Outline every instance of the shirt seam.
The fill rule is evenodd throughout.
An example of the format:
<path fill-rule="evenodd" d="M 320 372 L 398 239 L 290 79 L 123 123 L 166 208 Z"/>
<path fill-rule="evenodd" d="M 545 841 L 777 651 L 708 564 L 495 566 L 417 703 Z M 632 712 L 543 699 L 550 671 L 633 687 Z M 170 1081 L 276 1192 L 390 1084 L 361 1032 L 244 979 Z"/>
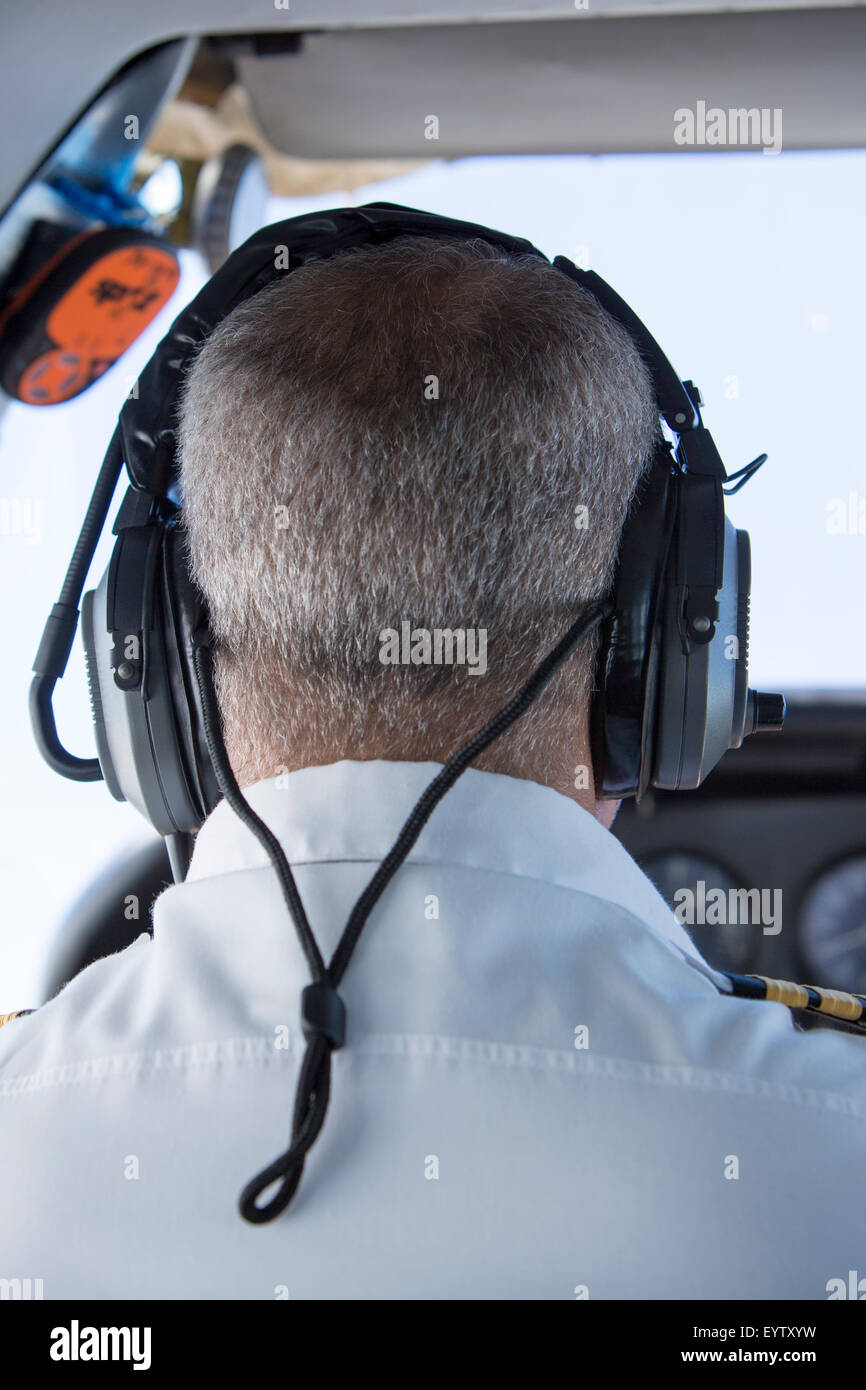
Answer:
<path fill-rule="evenodd" d="M 555 1075 L 640 1083 L 675 1089 L 723 1092 L 826 1111 L 858 1119 L 866 1119 L 866 1104 L 846 1095 L 684 1063 L 663 1063 L 520 1044 L 427 1034 L 367 1034 L 334 1057 L 338 1070 L 355 1059 L 410 1060 L 475 1063 L 499 1069 L 544 1072 Z M 56 1088 L 73 1088 L 110 1080 L 154 1079 L 164 1074 L 225 1065 L 277 1065 L 304 1050 L 304 1038 L 290 1034 L 285 1047 L 276 1047 L 271 1037 L 251 1036 L 207 1041 L 143 1053 L 113 1053 L 14 1077 L 0 1077 L 0 1098 L 11 1099 Z"/>

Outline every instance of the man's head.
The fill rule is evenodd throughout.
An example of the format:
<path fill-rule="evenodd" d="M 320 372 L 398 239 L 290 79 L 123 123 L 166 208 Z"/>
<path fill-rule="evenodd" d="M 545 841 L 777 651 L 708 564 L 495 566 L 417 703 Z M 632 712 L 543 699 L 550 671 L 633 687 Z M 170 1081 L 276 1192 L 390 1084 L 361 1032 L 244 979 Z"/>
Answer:
<path fill-rule="evenodd" d="M 187 379 L 180 429 L 184 511 L 192 571 L 207 600 L 218 649 L 217 686 L 229 754 L 242 785 L 290 768 L 354 757 L 445 761 L 519 686 L 585 607 L 609 587 L 622 525 L 659 426 L 648 374 L 627 334 L 580 288 L 537 257 L 509 256 L 485 243 L 406 236 L 385 246 L 358 249 L 302 266 L 236 309 L 203 346 Z M 574 796 L 574 766 L 588 761 L 587 730 L 594 645 L 588 642 L 563 666 L 537 703 L 477 764 L 543 782 Z M 466 630 L 476 663 L 447 664 L 460 648 L 435 634 Z M 410 641 L 417 663 L 383 637 L 389 628 L 402 640 L 404 623 L 431 636 Z M 487 646 L 485 672 L 470 633 Z"/>

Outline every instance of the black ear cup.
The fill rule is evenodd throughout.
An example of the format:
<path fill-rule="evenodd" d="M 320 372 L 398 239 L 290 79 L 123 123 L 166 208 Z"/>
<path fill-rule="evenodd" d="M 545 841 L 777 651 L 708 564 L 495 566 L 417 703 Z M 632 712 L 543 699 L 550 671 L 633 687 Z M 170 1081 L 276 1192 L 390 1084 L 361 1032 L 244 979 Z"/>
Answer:
<path fill-rule="evenodd" d="M 97 588 L 83 596 L 82 628 L 99 762 L 109 790 L 116 799 L 130 801 L 163 836 L 196 831 L 220 797 L 203 737 L 199 697 L 192 667 L 192 637 L 205 621 L 203 604 L 189 577 L 181 531 L 174 525 L 151 524 L 120 529 L 110 565 Z"/>
<path fill-rule="evenodd" d="M 737 530 L 737 631 L 734 709 L 730 745 L 731 749 L 741 746 L 747 730 L 749 655 L 751 575 L 751 551 L 749 534 L 743 530 Z"/>
<path fill-rule="evenodd" d="M 648 786 L 651 774 L 659 659 L 658 638 L 664 581 L 670 558 L 676 515 L 673 462 L 667 446 L 659 449 L 638 489 L 623 530 L 612 594 L 614 614 L 605 626 L 597 658 L 596 689 L 591 714 L 592 751 L 598 795 L 606 799 L 639 798 Z"/>
<path fill-rule="evenodd" d="M 205 603 L 190 575 L 185 536 L 181 526 L 173 525 L 166 530 L 162 548 L 162 610 L 166 652 L 172 656 L 167 669 L 179 745 L 185 764 L 185 778 L 195 822 L 183 828 L 190 830 L 197 828 L 216 805 L 221 797 L 204 734 L 204 715 L 193 660 L 194 641 L 208 624 Z"/>
<path fill-rule="evenodd" d="M 739 534 L 729 520 L 725 520 L 722 583 L 717 593 L 718 617 L 710 641 L 695 642 L 683 617 L 686 599 L 681 588 L 672 582 L 667 585 L 659 653 L 658 702 L 651 775 L 652 784 L 660 789 L 679 790 L 696 789 L 730 748 L 736 716 L 738 682 L 746 679 L 740 647 L 740 580 L 741 574 Z"/>
<path fill-rule="evenodd" d="M 739 747 L 747 729 L 748 663 L 748 625 L 750 572 L 748 535 L 723 518 L 721 584 L 716 593 L 717 618 L 706 641 L 692 631 L 686 617 L 691 592 L 684 580 L 684 555 L 714 544 L 722 502 L 704 514 L 682 510 L 684 480 L 666 451 L 659 451 L 639 491 L 623 532 L 612 598 L 614 609 L 599 652 L 591 724 L 593 759 L 599 796 L 606 799 L 641 798 L 650 786 L 668 790 L 695 789 L 730 747 Z"/>

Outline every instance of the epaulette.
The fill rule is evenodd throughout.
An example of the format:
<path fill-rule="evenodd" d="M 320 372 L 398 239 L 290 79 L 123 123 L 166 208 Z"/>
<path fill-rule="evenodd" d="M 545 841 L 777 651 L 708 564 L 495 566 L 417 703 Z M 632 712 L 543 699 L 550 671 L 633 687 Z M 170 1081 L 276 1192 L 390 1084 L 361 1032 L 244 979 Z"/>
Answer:
<path fill-rule="evenodd" d="M 724 972 L 731 984 L 733 993 L 740 997 L 778 1002 L 794 1010 L 803 1010 L 812 1015 L 819 1015 L 825 1020 L 861 1034 L 866 1034 L 866 996 L 755 975 L 740 975 Z"/>
<path fill-rule="evenodd" d="M 16 1018 L 33 1013 L 36 1010 L 30 1009 L 26 1009 L 5 1014 L 0 1014 L 0 1028 Z"/>

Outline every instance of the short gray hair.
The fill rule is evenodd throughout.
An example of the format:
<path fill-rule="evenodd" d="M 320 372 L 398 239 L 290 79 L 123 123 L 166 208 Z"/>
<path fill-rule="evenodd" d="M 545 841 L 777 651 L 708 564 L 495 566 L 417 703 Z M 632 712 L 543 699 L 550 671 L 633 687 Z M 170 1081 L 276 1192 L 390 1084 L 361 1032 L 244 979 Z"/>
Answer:
<path fill-rule="evenodd" d="M 306 263 L 235 309 L 203 345 L 187 377 L 180 422 L 183 503 L 191 570 L 207 601 L 218 650 L 218 691 L 228 742 L 242 780 L 254 780 L 284 766 L 287 743 L 325 750 L 341 735 L 362 740 L 375 726 L 386 746 L 422 745 L 434 726 L 451 727 L 455 750 L 507 698 L 586 606 L 609 588 L 623 522 L 658 432 L 658 417 L 647 370 L 629 336 L 589 295 L 539 257 L 507 254 L 481 240 L 405 237 Z M 489 674 L 473 682 L 459 666 L 382 666 L 379 633 L 408 619 L 414 628 L 486 629 Z M 562 719 L 562 699 L 584 708 L 592 681 L 589 643 L 551 685 L 556 689 L 508 735 L 540 746 Z"/>

